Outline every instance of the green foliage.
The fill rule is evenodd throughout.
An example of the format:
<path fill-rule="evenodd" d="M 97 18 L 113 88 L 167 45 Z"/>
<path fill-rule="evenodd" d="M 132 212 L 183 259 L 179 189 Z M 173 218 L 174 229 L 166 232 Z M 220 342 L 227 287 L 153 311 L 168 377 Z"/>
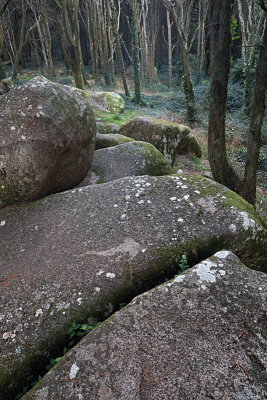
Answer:
<path fill-rule="evenodd" d="M 74 320 L 70 328 L 68 329 L 67 334 L 69 335 L 70 343 L 69 341 L 69 346 L 70 348 L 74 346 L 82 337 L 97 327 L 99 324 L 93 326 L 86 324 L 77 324 Z"/>
<path fill-rule="evenodd" d="M 59 357 L 55 359 L 54 358 L 50 358 L 49 362 L 50 363 L 46 365 L 46 368 L 48 371 L 54 367 L 62 358 L 63 357 Z M 32 386 L 36 386 L 34 385 L 32 384 Z"/>
<path fill-rule="evenodd" d="M 233 14 L 232 13 L 230 24 L 230 29 L 232 41 L 233 41 L 240 38 L 240 37 L 241 36 L 237 35 L 237 31 L 238 25 L 237 20 Z"/>
<path fill-rule="evenodd" d="M 182 255 L 179 263 L 179 269 L 183 272 L 188 268 L 190 268 L 190 265 L 189 267 L 186 255 Z"/>
<path fill-rule="evenodd" d="M 258 167 L 259 170 L 267 172 L 267 154 L 266 149 L 261 149 L 259 154 Z M 239 149 L 236 153 L 236 157 L 239 162 L 245 162 L 246 158 L 247 151 L 244 147 L 244 149 Z"/>
<path fill-rule="evenodd" d="M 241 57 L 240 59 L 236 60 L 232 66 L 231 71 L 231 80 L 233 84 L 238 83 L 241 85 L 243 85 L 244 71 L 244 63 Z"/>
<path fill-rule="evenodd" d="M 67 331 L 67 335 L 69 336 L 70 341 L 68 345 L 68 347 L 64 347 L 63 353 L 62 356 L 55 358 L 50 358 L 49 363 L 45 367 L 47 371 L 49 371 L 57 365 L 57 364 L 62 358 L 74 345 L 78 343 L 83 336 L 90 332 L 97 327 L 100 323 L 97 324 L 93 326 L 86 324 L 77 324 L 74 320 L 71 326 Z M 33 381 L 30 385 L 25 387 L 22 392 L 18 394 L 15 398 L 15 400 L 18 400 L 22 398 L 28 391 L 36 386 L 42 381 L 43 377 L 39 375 L 37 379 L 38 380 Z"/>
<path fill-rule="evenodd" d="M 202 169 L 201 159 L 192 154 L 190 157 L 190 158 L 193 162 L 195 165 L 195 169 L 198 171 L 202 171 L 203 167 Z"/>
<path fill-rule="evenodd" d="M 126 111 L 122 114 L 113 114 L 109 112 L 103 111 L 94 110 L 95 118 L 104 122 L 116 124 L 120 126 L 128 122 L 137 115 L 136 111 L 128 110 L 124 110 Z"/>
<path fill-rule="evenodd" d="M 242 86 L 238 83 L 234 84 L 230 81 L 228 87 L 227 101 L 226 105 L 226 109 L 228 113 L 232 113 L 237 110 L 242 108 L 244 104 L 244 91 Z"/>

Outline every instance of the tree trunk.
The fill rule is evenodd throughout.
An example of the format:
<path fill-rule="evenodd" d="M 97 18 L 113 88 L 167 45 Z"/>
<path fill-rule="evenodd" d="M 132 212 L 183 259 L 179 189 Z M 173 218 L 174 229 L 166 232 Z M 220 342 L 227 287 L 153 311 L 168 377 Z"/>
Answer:
<path fill-rule="evenodd" d="M 208 153 L 209 161 L 214 179 L 218 182 L 237 192 L 240 192 L 240 186 L 241 182 L 228 162 L 226 153 L 225 134 L 226 103 L 227 95 L 228 78 L 230 69 L 230 47 L 231 39 L 230 30 L 231 0 L 225 0 L 222 2 L 219 0 L 211 0 L 211 67 L 212 74 L 211 77 L 210 100 L 208 136 Z"/>
<path fill-rule="evenodd" d="M 172 29 L 170 17 L 170 13 L 168 9 L 167 10 L 167 23 L 168 41 L 168 65 L 169 83 L 169 89 L 173 88 L 172 87 Z"/>
<path fill-rule="evenodd" d="M 23 1 L 22 4 L 22 13 L 23 11 L 22 20 L 20 34 L 20 38 L 19 45 L 17 49 L 15 59 L 13 71 L 12 76 L 12 80 L 18 79 L 17 78 L 17 77 L 19 70 L 19 65 L 21 60 L 23 48 L 25 44 L 27 36 L 26 31 L 26 21 L 27 9 L 25 1 Z"/>
<path fill-rule="evenodd" d="M 111 11 L 112 15 L 112 26 L 114 37 L 115 37 L 117 54 L 118 63 L 119 71 L 120 71 L 123 83 L 125 94 L 128 98 L 130 95 L 126 78 L 126 74 L 125 69 L 124 62 L 122 54 L 121 41 L 116 22 L 117 18 L 117 14 L 116 9 L 114 2 L 114 0 L 110 0 Z"/>
<path fill-rule="evenodd" d="M 183 84 L 186 103 L 187 113 L 187 119 L 192 125 L 196 120 L 196 110 L 194 96 L 193 84 L 191 79 L 191 75 L 189 62 L 188 53 L 187 49 L 182 41 L 179 41 L 180 47 L 182 66 L 182 74 L 183 72 L 182 80 Z"/>
<path fill-rule="evenodd" d="M 73 74 L 74 79 L 76 87 L 80 89 L 84 89 L 84 83 L 82 71 L 83 67 L 83 63 L 80 42 L 80 35 L 78 15 L 78 6 L 79 0 L 64 0 L 60 13 L 59 26 L 63 52 L 67 62 L 68 63 Z"/>
<path fill-rule="evenodd" d="M 136 0 L 129 0 L 132 13 L 131 19 L 132 47 L 132 58 L 134 73 L 134 78 L 135 96 L 134 100 L 137 104 L 141 104 L 142 103 L 141 94 L 140 71 L 139 49 L 139 43 L 137 27 L 137 4 Z"/>
<path fill-rule="evenodd" d="M 267 84 L 267 27 L 265 23 L 265 27 L 262 46 L 261 45 L 260 54 L 257 67 L 255 84 L 251 112 L 251 116 L 247 150 L 246 164 L 244 181 L 245 183 L 243 197 L 252 204 L 255 204 L 256 196 L 256 174 L 258 166 L 259 151 L 262 144 L 261 137 L 261 130 L 263 122 L 265 109 L 265 104 Z"/>
<path fill-rule="evenodd" d="M 193 124 L 196 120 L 196 110 L 194 96 L 193 84 L 191 78 L 188 45 L 190 25 L 191 12 L 193 4 L 192 0 L 185 2 L 178 0 L 173 3 L 169 0 L 165 0 L 165 6 L 170 12 L 172 16 L 175 26 L 177 33 L 181 57 L 182 71 L 182 80 L 184 91 L 186 103 L 187 111 L 187 119 L 190 124 Z"/>
<path fill-rule="evenodd" d="M 263 29 L 264 12 L 261 9 L 258 2 L 249 0 L 237 0 L 239 18 L 241 31 L 242 43 L 241 52 L 244 65 L 243 73 L 244 75 L 244 109 L 247 114 L 250 114 L 252 102 L 253 83 L 255 78 L 255 67 L 256 63 L 255 50 L 255 46 L 260 40 Z"/>

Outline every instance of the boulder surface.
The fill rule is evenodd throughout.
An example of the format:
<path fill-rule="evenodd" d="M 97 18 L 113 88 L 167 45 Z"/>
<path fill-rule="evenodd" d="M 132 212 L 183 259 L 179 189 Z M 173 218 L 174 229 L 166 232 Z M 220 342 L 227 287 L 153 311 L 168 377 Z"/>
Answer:
<path fill-rule="evenodd" d="M 99 182 L 103 183 L 128 176 L 148 175 L 155 176 L 169 175 L 173 173 L 173 169 L 169 163 L 159 151 L 152 145 L 148 143 L 134 141 L 132 142 L 120 144 L 116 146 L 108 147 L 95 151 L 92 163 L 92 171 L 99 176 Z M 108 135 L 101 135 L 105 137 Z"/>
<path fill-rule="evenodd" d="M 50 400 L 57 393 L 56 399 L 133 400 L 153 399 L 166 400 L 191 400 L 224 399 L 262 400 L 267 398 L 267 392 L 265 387 L 267 362 L 266 352 L 267 340 L 266 336 L 267 320 L 267 275 L 246 268 L 234 254 L 228 251 L 221 251 L 172 280 L 135 298 L 128 306 L 118 312 L 89 334 L 73 349 L 65 355 L 56 368 L 47 374 L 36 390 L 31 391 L 24 399 L 35 400 Z"/>
<path fill-rule="evenodd" d="M 128 301 L 142 291 L 152 287 L 159 281 L 176 273 L 181 256 L 186 253 L 190 266 L 223 248 L 232 249 L 250 268 L 261 269 L 266 268 L 266 233 L 252 207 L 241 198 L 221 185 L 199 176 L 181 176 L 160 177 L 128 177 L 104 184 L 79 188 L 50 196 L 35 203 L 0 209 L 0 395 L 6 400 L 13 399 L 27 383 L 31 383 L 51 357 L 59 356 L 57 352 L 65 346 L 67 331 L 73 321 L 84 321 L 90 316 L 109 315 L 120 303 Z"/>
<path fill-rule="evenodd" d="M 114 134 L 119 132 L 120 126 L 116 124 L 110 123 L 106 123 L 102 121 L 98 121 L 96 122 L 97 128 L 97 133 L 102 134 Z"/>
<path fill-rule="evenodd" d="M 90 102 L 93 108 L 98 110 L 105 111 L 116 114 L 123 113 L 125 109 L 125 102 L 123 98 L 117 93 L 113 92 L 90 92 Z"/>
<path fill-rule="evenodd" d="M 177 155 L 186 154 L 193 154 L 198 157 L 201 157 L 201 147 L 197 140 L 191 131 L 189 127 L 168 121 L 155 119 L 147 117 L 136 117 L 121 127 L 119 131 L 119 134 L 130 137 L 136 140 L 148 142 L 152 144 L 173 164 Z"/>
<path fill-rule="evenodd" d="M 86 175 L 90 167 L 95 143 L 96 125 L 92 109 L 86 100 L 78 93 L 63 85 L 53 83 L 42 77 L 35 77 L 24 85 L 11 89 L 0 101 L 1 126 L 0 135 L 0 207 L 5 205 L 35 200 L 48 194 L 68 189 L 79 183 Z"/>
<path fill-rule="evenodd" d="M 134 139 L 118 134 L 101 134 L 97 133 L 96 138 L 96 142 L 95 146 L 96 150 L 102 149 L 103 148 L 117 146 L 117 145 L 134 141 Z"/>

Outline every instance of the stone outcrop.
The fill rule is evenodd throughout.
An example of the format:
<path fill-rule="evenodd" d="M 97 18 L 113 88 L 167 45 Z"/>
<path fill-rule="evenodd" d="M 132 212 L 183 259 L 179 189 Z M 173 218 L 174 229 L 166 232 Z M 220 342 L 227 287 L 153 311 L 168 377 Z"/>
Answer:
<path fill-rule="evenodd" d="M 163 120 L 159 120 L 147 117 L 136 117 L 121 127 L 119 131 L 120 134 L 130 137 L 136 140 L 140 140 L 148 142 L 152 144 L 173 164 L 177 156 L 177 155 L 188 154 L 193 154 L 198 157 L 201 157 L 201 147 L 197 140 L 191 131 L 189 127 Z"/>
<path fill-rule="evenodd" d="M 0 207 L 11 204 L 36 200 L 50 193 L 57 192 L 71 188 L 80 182 L 86 175 L 90 167 L 95 143 L 96 126 L 93 112 L 87 101 L 78 93 L 65 86 L 51 82 L 41 77 L 36 77 L 25 84 L 14 88 L 1 98 L 0 105 L 1 120 L 0 141 Z"/>
<path fill-rule="evenodd" d="M 101 121 L 97 121 L 96 123 L 97 127 L 97 133 L 102 134 L 114 134 L 119 132 L 120 126 L 116 124 L 110 123 L 106 123 Z"/>
<path fill-rule="evenodd" d="M 93 108 L 98 110 L 105 111 L 115 114 L 123 113 L 125 109 L 125 102 L 123 98 L 118 94 L 114 92 L 91 92 L 90 95 L 90 102 Z"/>
<path fill-rule="evenodd" d="M 104 184 L 79 188 L 50 196 L 34 203 L 13 207 L 7 207 L 0 211 L 0 398 L 11 399 L 24 388 L 25 379 L 32 383 L 34 374 L 40 373 L 44 364 L 65 346 L 67 330 L 73 321 L 84 321 L 90 316 L 107 316 L 123 302 L 127 301 L 167 277 L 176 273 L 181 255 L 186 254 L 190 265 L 224 248 L 233 250 L 244 263 L 255 269 L 264 269 L 266 265 L 266 232 L 252 207 L 241 198 L 221 185 L 199 176 L 182 176 L 160 177 L 128 177 Z"/>
<path fill-rule="evenodd" d="M 96 144 L 95 146 L 96 150 L 102 149 L 103 148 L 117 146 L 117 145 L 134 141 L 134 139 L 118 134 L 101 134 L 97 133 L 96 138 Z"/>
<path fill-rule="evenodd" d="M 55 369 L 48 373 L 37 388 L 24 397 L 25 400 L 51 400 L 55 394 L 57 399 L 131 400 L 152 399 L 166 400 L 221 399 L 263 400 L 267 398 L 266 384 L 266 370 L 267 366 L 266 349 L 267 275 L 246 268 L 234 254 L 227 251 L 221 251 L 172 280 L 135 298 L 128 306 L 118 312 L 89 334 L 73 349 L 63 357 Z"/>
<path fill-rule="evenodd" d="M 98 182 L 102 183 L 114 180 L 128 176 L 148 175 L 153 176 L 160 176 L 173 174 L 173 170 L 170 164 L 158 150 L 152 145 L 148 143 L 133 141 L 134 142 L 124 143 L 116 146 L 108 147 L 95 151 L 92 163 L 92 167 L 91 170 L 99 176 Z M 108 135 L 102 135 L 105 137 Z"/>

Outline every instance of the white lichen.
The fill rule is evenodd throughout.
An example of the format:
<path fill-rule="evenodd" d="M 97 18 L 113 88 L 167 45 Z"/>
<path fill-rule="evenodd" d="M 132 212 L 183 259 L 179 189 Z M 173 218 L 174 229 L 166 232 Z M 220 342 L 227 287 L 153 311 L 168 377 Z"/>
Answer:
<path fill-rule="evenodd" d="M 231 224 L 229 227 L 230 231 L 232 231 L 234 234 L 237 230 L 236 225 L 235 224 Z"/>
<path fill-rule="evenodd" d="M 220 251 L 216 253 L 215 254 L 214 256 L 218 258 L 223 259 L 227 258 L 231 253 L 229 251 L 223 250 L 221 251 Z"/>
<path fill-rule="evenodd" d="M 107 274 L 106 272 L 106 277 L 109 278 L 114 279 L 116 275 L 113 273 L 108 272 Z"/>
<path fill-rule="evenodd" d="M 35 317 L 41 316 L 43 313 L 42 309 L 38 309 L 35 314 Z"/>
<path fill-rule="evenodd" d="M 74 363 L 71 367 L 70 374 L 69 372 L 69 377 L 70 379 L 74 379 L 76 376 L 80 368 L 75 364 Z"/>
<path fill-rule="evenodd" d="M 211 269 L 212 267 L 216 267 L 216 264 L 210 261 L 206 260 L 199 264 L 197 266 L 195 270 L 196 274 L 199 276 L 200 280 L 200 282 L 209 282 L 213 283 L 216 281 L 215 270 L 212 271 Z"/>

